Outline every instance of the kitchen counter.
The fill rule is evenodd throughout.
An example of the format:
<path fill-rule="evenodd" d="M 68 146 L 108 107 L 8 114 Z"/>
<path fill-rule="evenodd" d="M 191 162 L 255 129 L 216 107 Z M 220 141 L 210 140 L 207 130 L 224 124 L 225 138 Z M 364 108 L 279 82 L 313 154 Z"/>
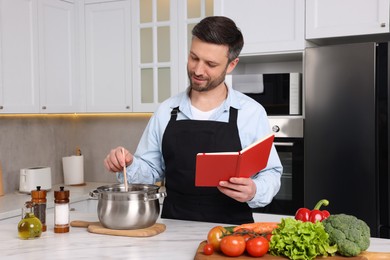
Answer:
<path fill-rule="evenodd" d="M 54 216 L 53 211 L 48 211 L 46 220 L 47 226 L 47 231 L 42 233 L 41 237 L 33 240 L 22 240 L 18 238 L 17 227 L 20 218 L 12 218 L 7 221 L 0 221 L 0 259 L 7 259 L 112 259 L 159 259 L 180 260 L 193 259 L 200 242 L 205 240 L 208 232 L 216 223 L 160 219 L 156 222 L 166 224 L 166 230 L 161 234 L 151 237 L 140 238 L 104 235 L 91 233 L 84 228 L 71 227 L 70 232 L 62 234 L 54 233 Z M 69 187 L 73 201 L 87 200 L 89 191 L 104 184 L 93 183 L 80 187 Z M 384 239 L 372 238 L 370 247 L 367 251 L 380 252 L 390 252 L 390 239 Z M 98 221 L 97 212 L 82 212 L 77 210 L 70 212 L 70 220 Z M 278 221 L 283 217 L 287 216 L 255 213 L 254 216 L 256 221 Z M 0 197 L 0 209 L 6 208 L 2 203 L 8 198 Z M 13 207 L 17 208 L 21 207 L 29 194 L 19 200 L 23 203 Z M 1 216 L 15 215 L 6 212 L 0 212 Z M 20 215 L 20 209 L 13 209 L 12 213 L 18 211 L 17 215 Z M 18 194 L 13 196 L 22 196 Z"/>
<path fill-rule="evenodd" d="M 200 242 L 205 239 L 208 231 L 217 224 L 190 221 L 186 221 L 162 219 L 158 219 L 157 223 L 164 223 L 167 229 L 162 233 L 152 237 L 140 238 L 103 235 L 90 233 L 84 228 L 71 227 L 70 233 L 59 234 L 53 232 L 53 214 L 47 214 L 48 230 L 41 235 L 41 237 L 34 240 L 22 240 L 17 237 L 17 222 L 13 223 L 4 224 L 0 222 L 0 251 L 1 259 L 111 259 L 161 259 L 178 260 L 193 259 Z M 374 238 L 371 241 L 371 245 L 368 251 L 385 252 L 390 252 L 390 240 Z M 97 221 L 97 214 L 91 213 L 70 212 L 71 220 L 76 220 Z M 256 221 L 278 221 L 283 216 L 263 214 L 255 214 Z"/>
<path fill-rule="evenodd" d="M 21 215 L 21 210 L 23 207 L 25 202 L 31 200 L 31 194 L 20 193 L 19 191 L 14 191 L 16 192 L 6 194 L 0 197 L 0 221 L 10 218 L 16 217 Z M 53 186 L 51 190 L 47 192 L 47 209 L 51 209 L 54 208 L 54 191 L 58 191 L 60 188 L 60 186 L 64 186 L 65 190 L 69 190 L 70 194 L 70 203 L 73 203 L 87 200 L 89 197 L 89 192 L 95 189 L 100 186 L 107 185 L 107 183 L 101 183 L 91 182 L 86 184 L 82 186 L 67 186 L 59 184 Z"/>

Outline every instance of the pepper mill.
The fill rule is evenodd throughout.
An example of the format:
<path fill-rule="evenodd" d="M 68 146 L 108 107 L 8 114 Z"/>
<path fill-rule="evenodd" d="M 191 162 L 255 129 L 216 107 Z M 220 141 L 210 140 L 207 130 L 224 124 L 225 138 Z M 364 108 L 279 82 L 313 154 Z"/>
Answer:
<path fill-rule="evenodd" d="M 34 215 L 41 221 L 42 225 L 42 230 L 44 233 L 47 229 L 46 222 L 46 203 L 47 201 L 46 197 L 47 191 L 45 190 L 41 190 L 41 186 L 37 186 L 37 189 L 31 191 L 32 203 L 33 203 Z"/>
<path fill-rule="evenodd" d="M 54 199 L 55 205 L 55 210 L 54 215 L 55 219 L 54 232 L 57 233 L 65 233 L 69 232 L 69 190 L 64 190 L 64 186 L 61 186 L 59 191 L 55 191 L 54 193 L 55 201 Z"/>

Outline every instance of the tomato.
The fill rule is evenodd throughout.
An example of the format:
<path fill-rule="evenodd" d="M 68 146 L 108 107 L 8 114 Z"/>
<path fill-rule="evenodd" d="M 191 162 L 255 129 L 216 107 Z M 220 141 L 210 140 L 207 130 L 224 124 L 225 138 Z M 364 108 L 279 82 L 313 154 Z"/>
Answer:
<path fill-rule="evenodd" d="M 231 235 L 223 237 L 220 243 L 220 249 L 225 255 L 230 256 L 238 256 L 242 255 L 245 251 L 246 245 L 245 239 L 243 236 L 237 235 Z"/>
<path fill-rule="evenodd" d="M 267 233 L 269 234 L 265 234 L 267 235 L 265 236 L 268 241 L 271 241 L 272 235 L 272 233 Z"/>
<path fill-rule="evenodd" d="M 261 236 L 250 239 L 246 243 L 246 251 L 247 251 L 249 255 L 253 256 L 258 257 L 265 255 L 268 252 L 269 248 L 269 242 L 265 237 Z"/>
<path fill-rule="evenodd" d="M 225 233 L 227 233 L 226 229 L 224 227 L 220 226 L 215 226 L 208 232 L 207 241 L 208 244 L 211 244 L 215 252 L 216 251 L 220 251 L 220 242 Z"/>
<path fill-rule="evenodd" d="M 205 244 L 203 248 L 203 253 L 206 255 L 212 255 L 214 251 L 213 246 L 210 244 Z"/>

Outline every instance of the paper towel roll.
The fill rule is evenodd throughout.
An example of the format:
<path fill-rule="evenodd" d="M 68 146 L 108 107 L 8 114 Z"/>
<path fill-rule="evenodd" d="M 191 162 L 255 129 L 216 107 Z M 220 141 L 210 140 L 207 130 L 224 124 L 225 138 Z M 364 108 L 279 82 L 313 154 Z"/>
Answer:
<path fill-rule="evenodd" d="M 80 156 L 75 156 L 63 157 L 62 160 L 63 164 L 64 182 L 65 185 L 79 185 L 84 183 L 84 160 L 83 155 L 78 155 Z"/>

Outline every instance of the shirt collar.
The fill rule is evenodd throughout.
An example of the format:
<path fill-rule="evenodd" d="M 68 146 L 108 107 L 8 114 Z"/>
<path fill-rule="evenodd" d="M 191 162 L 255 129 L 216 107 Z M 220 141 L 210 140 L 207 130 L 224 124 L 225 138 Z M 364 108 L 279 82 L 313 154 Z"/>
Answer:
<path fill-rule="evenodd" d="M 181 92 L 181 93 L 173 98 L 172 99 L 170 103 L 170 106 L 172 109 L 178 106 L 180 111 L 187 115 L 191 114 L 190 109 L 191 101 L 189 95 L 190 87 L 187 87 L 186 91 Z M 223 104 L 223 110 L 227 111 L 232 107 L 238 109 L 242 108 L 241 107 L 240 102 L 235 90 L 230 86 L 228 86 L 228 94 L 226 99 L 224 103 Z"/>

